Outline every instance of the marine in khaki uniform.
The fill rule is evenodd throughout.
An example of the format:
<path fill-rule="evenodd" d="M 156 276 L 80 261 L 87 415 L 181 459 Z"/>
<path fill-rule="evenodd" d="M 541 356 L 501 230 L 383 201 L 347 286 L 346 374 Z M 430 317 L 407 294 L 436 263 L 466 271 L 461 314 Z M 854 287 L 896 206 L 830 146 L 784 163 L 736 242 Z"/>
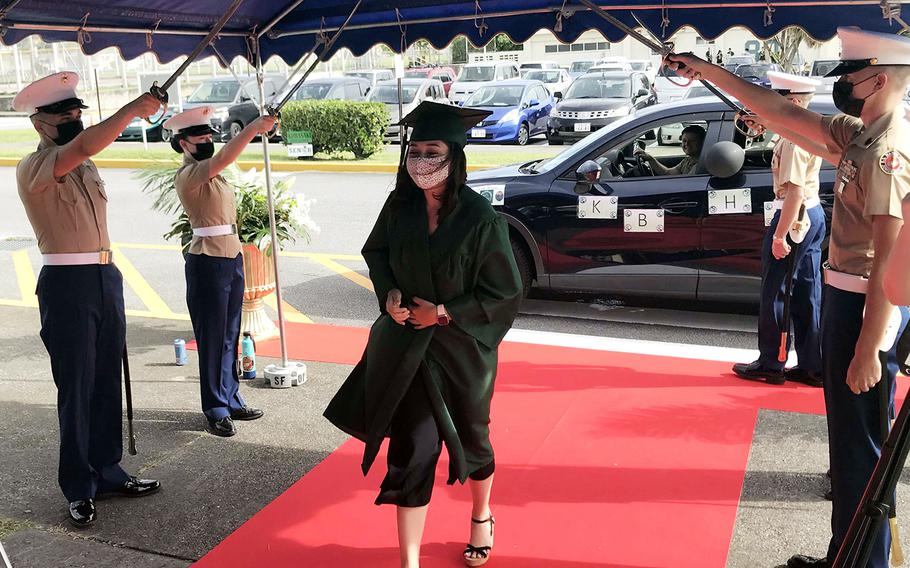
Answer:
<path fill-rule="evenodd" d="M 58 482 L 69 504 L 68 517 L 76 526 L 87 526 L 96 520 L 95 496 L 103 493 L 142 497 L 160 488 L 159 481 L 135 479 L 122 469 L 121 366 L 126 331 L 121 272 L 113 264 L 107 225 L 108 195 L 104 183 L 90 157 L 110 145 L 134 118 L 149 116 L 157 111 L 160 103 L 149 95 L 142 95 L 99 124 L 83 131 L 82 109 L 87 108 L 75 94 L 80 76 L 67 70 L 33 82 L 15 97 L 12 108 L 28 114 L 41 139 L 36 151 L 23 158 L 17 166 L 18 193 L 37 238 L 43 261 L 37 284 L 42 340 L 50 356 L 52 373 L 56 385 L 60 438 Z"/>
<path fill-rule="evenodd" d="M 910 38 L 843 27 L 837 32 L 842 44 L 842 63 L 828 75 L 840 76 L 833 89 L 834 104 L 844 113 L 829 118 L 792 104 L 776 93 L 757 86 L 690 55 L 670 55 L 667 62 L 690 78 L 705 78 L 736 97 L 776 131 L 787 130 L 809 143 L 823 146 L 840 156 L 835 187 L 835 202 L 829 248 L 829 264 L 826 268 L 821 327 L 821 342 L 833 496 L 832 535 L 825 558 L 797 555 L 788 560 L 788 567 L 826 567 L 833 563 L 880 454 L 881 438 L 879 385 L 885 371 L 892 387 L 890 407 L 893 403 L 894 376 L 897 372 L 895 338 L 906 325 L 907 309 L 896 310 L 884 295 L 883 280 L 886 265 L 902 223 L 901 201 L 910 191 L 910 139 L 902 100 L 910 80 Z M 868 566 L 882 568 L 888 565 L 890 532 L 886 523 L 876 536 Z M 888 369 L 882 370 L 880 350 L 888 353 Z M 900 323 L 889 327 L 897 313 Z"/>
<path fill-rule="evenodd" d="M 819 172 L 823 159 L 782 136 L 774 147 L 772 162 L 775 213 L 765 237 L 762 249 L 762 284 L 758 328 L 759 359 L 749 364 L 739 363 L 733 366 L 734 373 L 745 379 L 766 381 L 771 384 L 784 384 L 785 378 L 818 387 L 822 386 L 822 371 L 819 329 L 821 306 L 821 246 L 826 234 L 826 219 L 819 197 Z M 794 104 L 807 108 L 819 82 L 805 77 L 770 71 L 768 75 L 773 89 Z M 785 371 L 784 362 L 778 361 L 788 270 L 788 258 L 791 253 L 796 255 L 793 260 L 791 311 L 794 341 L 799 365 Z M 788 233 L 795 222 L 810 223 L 794 253 Z M 797 218 L 804 205 L 803 219 Z"/>
<path fill-rule="evenodd" d="M 274 127 L 276 120 L 268 116 L 253 121 L 218 152 L 214 153 L 213 132 L 210 123 L 213 113 L 212 107 L 206 106 L 189 110 L 172 117 L 163 125 L 174 133 L 171 143 L 174 150 L 184 155 L 184 162 L 175 177 L 175 189 L 194 229 L 186 260 L 185 270 L 187 289 L 186 298 L 198 347 L 202 409 L 211 433 L 225 437 L 236 434 L 234 420 L 253 420 L 264 416 L 262 411 L 248 406 L 239 391 L 237 368 L 237 355 L 244 285 L 243 263 L 236 222 L 237 218 L 234 190 L 220 174 L 229 165 L 234 162 L 255 136 L 267 134 Z"/>

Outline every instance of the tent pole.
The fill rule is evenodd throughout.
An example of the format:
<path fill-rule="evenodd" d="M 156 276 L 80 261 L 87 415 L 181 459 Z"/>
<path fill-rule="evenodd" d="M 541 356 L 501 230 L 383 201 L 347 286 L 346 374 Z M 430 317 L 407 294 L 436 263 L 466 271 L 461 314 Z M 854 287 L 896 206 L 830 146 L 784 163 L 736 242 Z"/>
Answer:
<path fill-rule="evenodd" d="M 256 32 L 256 39 L 260 38 L 267 33 L 286 16 L 304 2 L 306 0 L 295 0 L 286 8 L 260 30 Z"/>
<path fill-rule="evenodd" d="M 277 236 L 271 176 L 268 135 L 262 135 L 264 169 L 267 193 L 271 238 L 272 260 L 274 264 L 277 308 L 279 324 L 279 334 L 281 354 L 281 367 L 286 368 L 288 364 L 282 294 L 280 282 L 279 259 L 279 252 L 280 246 Z M 260 114 L 266 114 L 265 107 L 265 97 L 263 67 L 259 42 L 255 41 L 256 72 L 260 98 Z"/>

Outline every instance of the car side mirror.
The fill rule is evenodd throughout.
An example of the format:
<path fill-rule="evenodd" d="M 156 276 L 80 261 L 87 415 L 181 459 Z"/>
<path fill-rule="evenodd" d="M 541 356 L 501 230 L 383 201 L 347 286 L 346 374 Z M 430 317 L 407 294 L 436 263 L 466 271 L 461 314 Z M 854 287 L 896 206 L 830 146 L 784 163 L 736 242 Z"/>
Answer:
<path fill-rule="evenodd" d="M 536 99 L 532 99 L 532 100 L 528 102 L 529 107 L 534 107 L 539 105 L 541 103 Z"/>
<path fill-rule="evenodd" d="M 657 136 L 655 130 L 650 130 L 646 132 L 645 132 L 641 138 L 643 140 L 648 141 L 652 141 L 657 140 Z"/>
<path fill-rule="evenodd" d="M 251 98 L 245 95 L 241 95 L 240 100 L 241 104 L 243 102 L 247 102 L 251 101 Z"/>
<path fill-rule="evenodd" d="M 555 92 L 554 94 L 554 98 L 558 100 L 561 100 L 563 97 L 563 93 L 561 92 Z"/>
<path fill-rule="evenodd" d="M 715 144 L 710 148 L 704 157 L 704 165 L 706 170 L 714 177 L 723 179 L 735 176 L 742 168 L 745 161 L 745 151 L 737 144 L 730 141 L 723 141 Z"/>
<path fill-rule="evenodd" d="M 643 88 L 638 91 L 638 95 L 639 97 L 644 96 L 648 96 L 650 95 L 650 91 L 646 89 Z"/>
<path fill-rule="evenodd" d="M 593 160 L 588 160 L 581 164 L 576 171 L 576 183 L 574 189 L 575 194 L 584 194 L 589 192 L 593 184 L 599 181 L 602 171 L 602 166 Z"/>

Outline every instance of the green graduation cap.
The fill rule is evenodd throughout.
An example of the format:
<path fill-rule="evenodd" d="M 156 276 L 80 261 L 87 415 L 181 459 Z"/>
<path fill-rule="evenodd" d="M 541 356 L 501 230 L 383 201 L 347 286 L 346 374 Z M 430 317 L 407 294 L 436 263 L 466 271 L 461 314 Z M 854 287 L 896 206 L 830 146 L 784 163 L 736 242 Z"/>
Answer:
<path fill-rule="evenodd" d="M 442 140 L 451 144 L 456 144 L 463 148 L 467 142 L 466 131 L 493 113 L 489 111 L 467 107 L 461 107 L 428 101 L 424 101 L 402 119 L 398 124 L 413 128 L 408 140 L 413 141 Z"/>

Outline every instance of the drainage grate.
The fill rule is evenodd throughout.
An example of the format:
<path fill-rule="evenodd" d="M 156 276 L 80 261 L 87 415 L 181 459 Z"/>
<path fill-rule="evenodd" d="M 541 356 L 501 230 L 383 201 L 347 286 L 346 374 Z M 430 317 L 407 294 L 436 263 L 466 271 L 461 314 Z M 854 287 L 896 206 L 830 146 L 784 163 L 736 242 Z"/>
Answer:
<path fill-rule="evenodd" d="M 26 249 L 36 245 L 37 242 L 35 238 L 31 237 L 8 237 L 6 238 L 0 239 L 0 251 L 14 251 Z"/>

